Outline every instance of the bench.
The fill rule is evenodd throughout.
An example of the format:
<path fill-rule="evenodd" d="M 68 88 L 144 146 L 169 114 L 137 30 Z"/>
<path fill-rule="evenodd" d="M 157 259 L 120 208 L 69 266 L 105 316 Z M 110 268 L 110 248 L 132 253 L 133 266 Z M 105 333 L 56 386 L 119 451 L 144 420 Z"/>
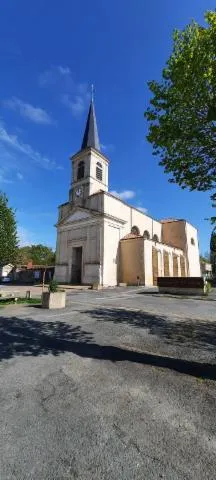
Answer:
<path fill-rule="evenodd" d="M 13 300 L 16 302 L 18 298 L 23 298 L 24 296 L 23 294 L 22 296 L 22 292 L 18 291 L 13 291 L 1 290 L 0 288 L 0 302 L 2 301 L 9 300 Z M 25 294 L 25 297 L 27 300 L 31 299 L 31 291 L 29 290 L 27 290 Z"/>
<path fill-rule="evenodd" d="M 5 291 L 0 291 L 0 301 L 13 300 L 16 302 L 19 297 L 19 292 L 15 291 L 14 292 L 8 291 L 3 290 Z"/>

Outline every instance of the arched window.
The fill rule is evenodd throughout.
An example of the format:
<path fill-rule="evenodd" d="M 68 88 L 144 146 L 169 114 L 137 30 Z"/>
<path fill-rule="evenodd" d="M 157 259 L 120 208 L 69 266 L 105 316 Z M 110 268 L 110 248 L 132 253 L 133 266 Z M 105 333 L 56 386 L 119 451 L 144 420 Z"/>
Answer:
<path fill-rule="evenodd" d="M 140 235 L 140 231 L 138 227 L 137 226 L 133 226 L 131 230 L 131 233 L 135 235 Z"/>
<path fill-rule="evenodd" d="M 195 245 L 195 241 L 194 238 L 191 238 L 191 244 L 194 245 Z"/>
<path fill-rule="evenodd" d="M 96 167 L 96 178 L 101 181 L 102 181 L 102 164 L 99 162 L 97 162 Z"/>
<path fill-rule="evenodd" d="M 80 161 L 78 165 L 77 176 L 77 180 L 82 180 L 80 179 L 84 178 L 85 169 L 84 162 L 85 161 Z"/>
<path fill-rule="evenodd" d="M 150 239 L 150 235 L 148 231 L 146 230 L 145 230 L 143 235 L 144 239 Z"/>
<path fill-rule="evenodd" d="M 159 242 L 159 239 L 157 235 L 155 234 L 154 233 L 153 240 L 155 242 Z"/>

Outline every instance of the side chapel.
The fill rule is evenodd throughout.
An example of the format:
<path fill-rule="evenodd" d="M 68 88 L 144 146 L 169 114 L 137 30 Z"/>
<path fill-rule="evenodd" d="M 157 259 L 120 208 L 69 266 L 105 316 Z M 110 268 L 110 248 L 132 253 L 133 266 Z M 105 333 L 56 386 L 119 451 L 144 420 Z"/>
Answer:
<path fill-rule="evenodd" d="M 114 286 L 120 283 L 126 283 L 132 285 L 140 284 L 149 286 L 156 285 L 158 276 L 201 276 L 197 230 L 185 220 L 170 219 L 158 221 L 129 205 L 109 192 L 108 187 L 109 159 L 101 152 L 97 127 L 94 103 L 92 98 L 81 148 L 76 154 L 71 157 L 72 165 L 72 178 L 68 201 L 60 206 L 57 227 L 57 238 L 55 279 L 59 282 L 78 284 L 97 284 L 105 286 Z"/>

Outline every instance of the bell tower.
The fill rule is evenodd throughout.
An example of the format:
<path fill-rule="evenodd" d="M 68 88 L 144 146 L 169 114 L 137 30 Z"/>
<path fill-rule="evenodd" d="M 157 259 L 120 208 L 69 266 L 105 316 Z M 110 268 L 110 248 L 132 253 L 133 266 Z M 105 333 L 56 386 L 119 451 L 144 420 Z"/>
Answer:
<path fill-rule="evenodd" d="M 80 206 L 84 205 L 87 198 L 98 191 L 108 191 L 108 169 L 109 161 L 101 152 L 98 133 L 95 110 L 93 97 L 93 93 L 92 95 L 85 130 L 80 151 L 71 157 L 72 165 L 72 178 L 70 192 L 70 202 Z"/>

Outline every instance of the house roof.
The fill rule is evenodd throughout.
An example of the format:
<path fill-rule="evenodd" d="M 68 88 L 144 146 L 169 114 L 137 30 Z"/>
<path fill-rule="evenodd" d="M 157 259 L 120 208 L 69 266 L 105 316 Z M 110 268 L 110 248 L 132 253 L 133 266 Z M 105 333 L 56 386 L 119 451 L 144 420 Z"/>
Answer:
<path fill-rule="evenodd" d="M 55 265 L 37 265 L 19 264 L 15 266 L 18 268 L 24 268 L 28 270 L 46 269 L 55 268 Z"/>

